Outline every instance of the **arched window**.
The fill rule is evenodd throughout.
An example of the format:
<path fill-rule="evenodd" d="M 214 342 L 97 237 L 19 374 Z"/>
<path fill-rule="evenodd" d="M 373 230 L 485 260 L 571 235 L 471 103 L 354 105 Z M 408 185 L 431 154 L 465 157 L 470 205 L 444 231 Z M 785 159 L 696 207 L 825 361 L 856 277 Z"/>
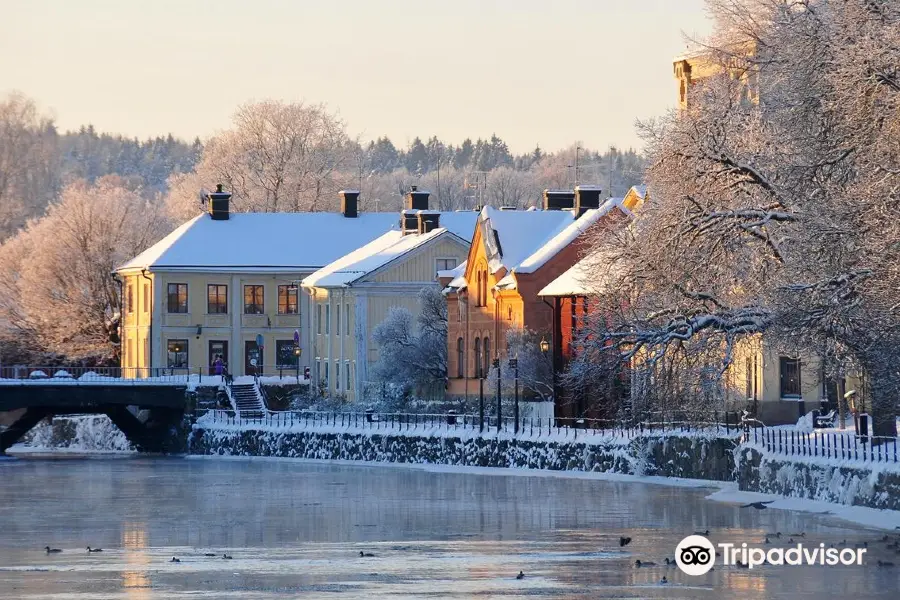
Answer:
<path fill-rule="evenodd" d="M 457 341 L 457 378 L 464 378 L 464 363 L 465 359 L 464 354 L 464 339 L 460 336 Z"/>
<path fill-rule="evenodd" d="M 482 361 L 481 346 L 481 342 L 480 338 L 476 337 L 474 341 L 475 375 L 476 378 L 482 378 Z"/>
<path fill-rule="evenodd" d="M 512 322 L 513 318 L 513 310 L 512 306 L 508 306 L 507 311 L 507 320 Z"/>
<path fill-rule="evenodd" d="M 484 363 L 483 372 L 485 377 L 490 372 L 491 364 L 492 357 L 490 351 L 490 338 L 486 337 L 483 340 L 483 351 L 484 357 L 483 359 Z"/>
<path fill-rule="evenodd" d="M 487 295 L 487 285 L 488 281 L 487 270 L 482 271 L 482 279 L 481 306 L 487 306 L 487 301 L 486 303 Z"/>

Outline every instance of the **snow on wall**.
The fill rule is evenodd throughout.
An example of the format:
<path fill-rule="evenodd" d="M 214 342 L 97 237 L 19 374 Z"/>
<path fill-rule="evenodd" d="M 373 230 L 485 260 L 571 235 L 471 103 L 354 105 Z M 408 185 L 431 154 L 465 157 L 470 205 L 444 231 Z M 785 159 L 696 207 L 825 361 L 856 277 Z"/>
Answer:
<path fill-rule="evenodd" d="M 269 456 L 291 458 L 386 462 L 579 471 L 665 476 L 726 481 L 733 480 L 733 439 L 706 436 L 648 435 L 629 438 L 609 436 L 590 436 L 566 439 L 530 437 L 436 428 L 432 430 L 407 432 L 350 428 L 259 427 L 248 424 L 229 426 L 201 420 L 194 426 L 188 445 L 191 454 L 234 456 Z"/>
<path fill-rule="evenodd" d="M 752 444 L 743 444 L 734 451 L 739 490 L 775 494 L 787 497 L 882 509 L 900 510 L 900 465 L 893 463 L 864 463 L 856 461 L 841 461 L 833 458 L 797 456 L 787 456 L 766 452 L 765 448 Z"/>
<path fill-rule="evenodd" d="M 73 416 L 54 417 L 51 422 L 43 421 L 36 426 L 24 437 L 23 441 L 13 447 L 13 451 L 26 449 L 34 451 L 52 451 L 67 450 L 77 452 L 126 452 L 135 451 L 125 436 L 106 415 L 77 415 Z"/>

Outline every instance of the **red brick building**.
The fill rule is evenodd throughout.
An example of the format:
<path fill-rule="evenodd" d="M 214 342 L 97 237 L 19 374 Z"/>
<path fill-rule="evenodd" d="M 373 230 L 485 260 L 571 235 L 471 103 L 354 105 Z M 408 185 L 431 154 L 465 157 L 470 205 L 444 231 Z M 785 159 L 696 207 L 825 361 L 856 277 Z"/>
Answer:
<path fill-rule="evenodd" d="M 578 261 L 585 241 L 595 229 L 626 218 L 631 214 L 620 199 L 600 202 L 600 189 L 592 186 L 580 186 L 574 191 L 544 191 L 544 210 L 499 210 L 489 207 L 484 208 L 479 216 L 466 262 L 453 271 L 442 273 L 448 305 L 448 394 L 459 397 L 473 397 L 478 394 L 479 382 L 489 371 L 494 357 L 506 361 L 506 332 L 511 328 L 525 328 L 551 339 L 555 315 L 550 304 L 539 296 L 539 292 Z"/>

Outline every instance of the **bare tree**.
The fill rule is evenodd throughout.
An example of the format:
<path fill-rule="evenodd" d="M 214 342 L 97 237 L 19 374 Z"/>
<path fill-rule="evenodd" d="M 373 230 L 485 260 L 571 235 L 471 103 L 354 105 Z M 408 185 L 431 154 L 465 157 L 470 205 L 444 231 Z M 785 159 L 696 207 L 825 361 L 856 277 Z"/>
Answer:
<path fill-rule="evenodd" d="M 641 371 L 635 381 L 652 383 L 665 364 L 692 369 L 688 382 L 722 382 L 736 343 L 763 334 L 783 347 L 816 352 L 826 347 L 830 365 L 839 370 L 857 367 L 870 379 L 875 434 L 895 435 L 896 393 L 900 386 L 897 350 L 900 346 L 898 246 L 900 215 L 900 92 L 897 51 L 900 46 L 900 8 L 894 3 L 864 1 L 713 0 L 708 3 L 716 23 L 716 33 L 706 46 L 708 59 L 718 64 L 720 73 L 692 87 L 688 110 L 640 125 L 652 161 L 647 176 L 654 198 L 612 257 L 606 256 L 621 278 L 615 289 L 598 290 L 590 335 L 582 366 L 601 353 Z M 709 401 L 721 399 L 723 385 L 717 385 Z M 691 359 L 671 362 L 679 352 Z"/>
<path fill-rule="evenodd" d="M 90 356 L 107 357 L 114 355 L 116 347 L 114 336 L 118 319 L 119 289 L 111 274 L 115 268 L 151 245 L 168 231 L 161 201 L 143 199 L 139 189 L 130 189 L 120 177 L 107 176 L 90 185 L 83 181 L 74 182 L 64 190 L 58 203 L 51 205 L 44 217 L 31 223 L 16 236 L 0 246 L 0 317 L 8 328 L 30 338 L 36 347 L 75 358 Z"/>

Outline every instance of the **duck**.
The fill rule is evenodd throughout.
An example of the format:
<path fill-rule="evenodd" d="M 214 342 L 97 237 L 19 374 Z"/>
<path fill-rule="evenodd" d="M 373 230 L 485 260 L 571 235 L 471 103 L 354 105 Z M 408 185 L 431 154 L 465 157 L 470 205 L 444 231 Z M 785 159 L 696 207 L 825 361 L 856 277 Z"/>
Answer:
<path fill-rule="evenodd" d="M 767 532 L 766 537 L 773 537 L 779 539 L 782 537 L 782 533 L 779 531 L 778 531 L 774 533 L 768 533 Z"/>
<path fill-rule="evenodd" d="M 175 563 L 179 563 L 181 562 L 180 559 L 176 558 L 177 557 L 172 557 L 171 561 L 168 562 Z"/>
<path fill-rule="evenodd" d="M 623 547 L 627 545 L 632 541 L 632 537 L 620 537 L 619 541 L 620 545 L 620 547 Z"/>
<path fill-rule="evenodd" d="M 737 568 L 742 568 L 744 569 L 749 568 L 748 565 L 748 564 L 738 561 L 735 563 Z"/>
<path fill-rule="evenodd" d="M 788 539 L 788 543 L 791 544 L 795 543 L 793 537 L 791 537 Z"/>
<path fill-rule="evenodd" d="M 204 553 L 204 556 L 207 557 L 216 557 L 219 556 L 215 553 Z"/>
<path fill-rule="evenodd" d="M 361 557 L 374 557 L 375 555 L 371 553 L 368 553 L 361 551 L 359 553 L 360 558 Z"/>
<path fill-rule="evenodd" d="M 764 540 L 764 544 L 771 544 L 771 542 L 768 536 L 766 536 Z"/>
<path fill-rule="evenodd" d="M 667 578 L 664 575 L 660 581 L 660 584 L 667 584 L 668 582 Z"/>
<path fill-rule="evenodd" d="M 741 506 L 741 508 L 753 508 L 759 510 L 766 509 L 768 504 L 774 503 L 774 500 L 771 501 L 766 501 L 754 502 L 747 504 Z"/>
<path fill-rule="evenodd" d="M 87 551 L 90 553 L 104 552 L 102 548 L 92 548 L 89 546 L 87 546 Z"/>
<path fill-rule="evenodd" d="M 656 562 L 642 561 L 638 559 L 634 562 L 635 567 L 639 568 L 644 567 L 656 566 Z"/>
<path fill-rule="evenodd" d="M 709 535 L 709 531 L 708 529 L 704 531 L 698 531 L 694 532 L 694 535 L 708 536 Z"/>
<path fill-rule="evenodd" d="M 524 575 L 523 571 L 520 570 L 516 577 L 517 580 L 521 580 L 524 579 L 525 575 Z"/>
<path fill-rule="evenodd" d="M 222 557 L 223 559 L 227 559 L 230 560 L 234 558 L 232 556 L 227 554 L 228 553 L 223 553 Z"/>
<path fill-rule="evenodd" d="M 676 565 L 676 561 L 673 559 L 668 558 L 670 557 L 665 557 L 664 561 L 666 566 Z"/>
<path fill-rule="evenodd" d="M 61 549 L 51 548 L 49 546 L 45 546 L 45 550 L 47 554 L 54 553 L 61 553 L 62 551 Z"/>

